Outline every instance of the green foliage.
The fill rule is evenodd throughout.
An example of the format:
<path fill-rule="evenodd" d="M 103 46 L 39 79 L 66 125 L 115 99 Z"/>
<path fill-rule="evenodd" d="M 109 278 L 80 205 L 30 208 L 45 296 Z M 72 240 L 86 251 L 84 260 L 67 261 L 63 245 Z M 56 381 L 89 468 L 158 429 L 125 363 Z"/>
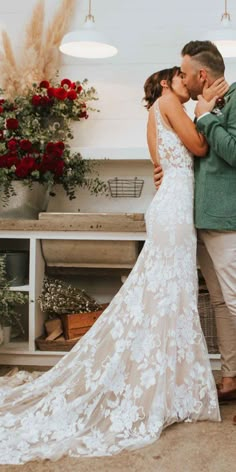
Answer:
<path fill-rule="evenodd" d="M 17 325 L 20 329 L 23 335 L 24 333 L 24 329 L 21 323 L 21 316 L 16 310 L 16 306 L 24 304 L 28 301 L 28 296 L 19 291 L 14 291 L 10 289 L 11 283 L 7 280 L 6 271 L 6 256 L 2 255 L 0 258 L 0 325 L 4 326 L 8 326 Z"/>

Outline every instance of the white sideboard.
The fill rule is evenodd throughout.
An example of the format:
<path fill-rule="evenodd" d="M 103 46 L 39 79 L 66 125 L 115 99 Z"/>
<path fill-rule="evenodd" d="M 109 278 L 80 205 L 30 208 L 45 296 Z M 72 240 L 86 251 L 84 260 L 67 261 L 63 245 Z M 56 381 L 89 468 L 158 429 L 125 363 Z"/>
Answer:
<path fill-rule="evenodd" d="M 42 253 L 41 240 L 71 240 L 136 241 L 145 241 L 146 233 L 143 227 L 145 223 L 138 224 L 139 228 L 131 232 L 127 226 L 126 231 L 103 231 L 101 226 L 98 230 L 91 228 L 88 230 L 80 230 L 78 223 L 68 225 L 66 221 L 59 220 L 54 225 L 52 230 L 52 223 L 47 220 L 38 221 L 22 220 L 0 220 L 0 240 L 2 250 L 10 242 L 12 246 L 16 246 L 20 242 L 26 245 L 29 251 L 29 285 L 13 288 L 29 293 L 28 318 L 28 341 L 11 341 L 9 344 L 0 346 L 0 364 L 5 365 L 19 365 L 50 366 L 55 364 L 66 352 L 39 351 L 35 345 L 35 339 L 43 333 L 44 328 L 45 314 L 41 312 L 38 300 L 42 287 L 43 280 L 45 272 L 45 261 Z M 211 363 L 214 369 L 218 369 L 220 365 L 219 354 L 210 354 Z"/>
<path fill-rule="evenodd" d="M 0 364 L 5 365 L 33 365 L 37 366 L 42 365 L 49 366 L 55 364 L 66 352 L 39 351 L 35 345 L 35 338 L 42 335 L 45 318 L 45 314 L 41 312 L 38 300 L 42 287 L 45 270 L 45 263 L 42 252 L 41 243 L 42 240 L 72 240 L 135 241 L 145 241 L 145 232 L 139 231 L 123 231 L 125 232 L 112 231 L 92 230 L 82 231 L 74 229 L 79 226 L 76 222 L 70 225 L 64 220 L 57 221 L 53 225 L 47 220 L 43 221 L 21 220 L 0 220 L 0 228 L 1 250 L 8 248 L 10 243 L 11 248 L 15 248 L 20 241 L 29 251 L 29 284 L 24 286 L 16 287 L 12 287 L 13 290 L 18 290 L 29 293 L 28 320 L 28 341 L 11 341 L 9 344 L 0 346 Z M 53 226 L 54 229 L 47 229 Z M 129 264 L 126 268 L 130 268 Z"/>

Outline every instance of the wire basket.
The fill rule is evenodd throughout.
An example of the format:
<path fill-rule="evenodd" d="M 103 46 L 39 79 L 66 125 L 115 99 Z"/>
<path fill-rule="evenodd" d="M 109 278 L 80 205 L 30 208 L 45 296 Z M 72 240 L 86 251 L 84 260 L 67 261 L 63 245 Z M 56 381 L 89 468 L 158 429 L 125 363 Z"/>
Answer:
<path fill-rule="evenodd" d="M 111 196 L 112 197 L 116 198 L 117 197 L 132 197 L 139 198 L 141 195 L 144 183 L 144 179 L 139 179 L 136 177 L 132 179 L 121 179 L 116 177 L 116 178 L 108 180 L 108 183 Z"/>

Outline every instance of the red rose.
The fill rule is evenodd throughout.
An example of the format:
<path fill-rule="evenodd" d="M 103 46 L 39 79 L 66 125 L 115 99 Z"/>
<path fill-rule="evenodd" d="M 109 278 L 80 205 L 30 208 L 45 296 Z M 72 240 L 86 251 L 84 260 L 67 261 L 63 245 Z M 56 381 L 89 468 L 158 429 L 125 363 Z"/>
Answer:
<path fill-rule="evenodd" d="M 49 142 L 48 144 L 47 142 L 46 148 L 46 152 L 50 154 L 51 153 L 54 151 L 55 145 L 53 142 Z"/>
<path fill-rule="evenodd" d="M 12 151 L 16 151 L 18 142 L 17 141 L 17 140 L 13 138 L 11 139 L 7 142 L 7 148 Z"/>
<path fill-rule="evenodd" d="M 67 98 L 71 100 L 75 100 L 77 98 L 77 94 L 75 90 L 69 90 L 67 93 Z"/>
<path fill-rule="evenodd" d="M 5 99 L 0 99 L 0 103 L 1 105 L 5 103 Z"/>
<path fill-rule="evenodd" d="M 68 79 L 64 79 L 61 81 L 61 85 L 63 88 L 64 85 L 68 86 L 69 89 L 71 86 L 71 81 Z"/>
<path fill-rule="evenodd" d="M 80 118 L 84 118 L 87 119 L 88 117 L 88 115 L 86 111 L 82 111 L 84 112 L 80 112 L 79 116 Z"/>
<path fill-rule="evenodd" d="M 0 113 L 3 113 L 4 111 L 4 109 L 1 105 L 0 107 Z"/>
<path fill-rule="evenodd" d="M 32 104 L 35 106 L 39 106 L 41 103 L 41 95 L 34 95 L 32 98 Z"/>
<path fill-rule="evenodd" d="M 7 159 L 5 155 L 1 156 L 0 157 L 0 168 L 5 168 L 6 166 Z"/>
<path fill-rule="evenodd" d="M 17 177 L 21 178 L 25 178 L 26 177 L 33 171 L 37 169 L 37 165 L 35 160 L 33 157 L 29 156 L 25 156 L 18 164 L 16 167 L 15 173 Z"/>
<path fill-rule="evenodd" d="M 50 170 L 47 167 L 47 154 L 45 154 L 42 156 L 42 160 L 40 164 L 39 165 L 39 171 L 42 173 L 47 172 L 45 171 Z"/>
<path fill-rule="evenodd" d="M 57 176 L 61 176 L 63 174 L 64 166 L 64 161 L 61 160 L 56 162 L 54 170 L 54 174 Z"/>
<path fill-rule="evenodd" d="M 40 167 L 39 169 L 41 173 L 44 173 L 49 171 L 53 173 L 57 176 L 61 176 L 63 174 L 64 166 L 64 162 L 63 160 L 59 160 L 54 158 L 50 155 L 44 154 L 43 159 L 40 165 Z"/>
<path fill-rule="evenodd" d="M 47 143 L 46 148 L 46 153 L 53 156 L 53 157 L 58 158 L 62 156 L 65 146 L 63 142 L 60 141 L 55 143 L 51 142 Z"/>
<path fill-rule="evenodd" d="M 54 91 L 55 97 L 60 100 L 65 100 L 67 97 L 67 91 L 63 88 L 56 88 Z"/>
<path fill-rule="evenodd" d="M 10 168 L 14 165 L 15 167 L 19 161 L 18 158 L 18 157 L 15 153 L 14 155 L 10 155 L 6 157 L 6 165 L 9 169 Z"/>
<path fill-rule="evenodd" d="M 6 120 L 6 125 L 7 129 L 13 130 L 17 129 L 19 124 L 17 119 L 13 118 L 10 118 Z"/>
<path fill-rule="evenodd" d="M 63 150 L 65 149 L 65 146 L 63 142 L 61 141 L 55 143 L 56 148 Z"/>
<path fill-rule="evenodd" d="M 49 98 L 50 97 L 51 98 L 55 96 L 55 88 L 51 87 L 50 86 L 47 90 L 47 94 Z"/>
<path fill-rule="evenodd" d="M 52 153 L 51 154 L 53 158 L 57 159 L 61 158 L 62 154 L 63 154 L 63 150 L 59 149 L 55 147 Z"/>
<path fill-rule="evenodd" d="M 46 153 L 43 156 L 42 161 L 40 165 L 39 169 L 41 173 L 44 173 L 48 171 L 54 172 L 54 170 L 56 162 L 54 158 L 53 158 L 51 154 L 50 155 Z"/>
<path fill-rule="evenodd" d="M 22 139 L 19 144 L 20 144 L 20 148 L 25 151 L 30 151 L 32 148 L 32 144 L 29 140 L 25 139 Z"/>
<path fill-rule="evenodd" d="M 70 88 L 72 89 L 76 89 L 76 87 L 77 87 L 75 82 L 72 82 Z"/>
<path fill-rule="evenodd" d="M 39 86 L 40 88 L 44 88 L 48 89 L 50 86 L 49 82 L 46 80 L 44 80 L 40 82 Z"/>
<path fill-rule="evenodd" d="M 43 96 L 42 98 L 41 96 L 40 105 L 45 106 L 47 106 L 51 104 L 51 99 L 47 96 Z"/>
<path fill-rule="evenodd" d="M 83 88 L 80 84 L 77 88 L 77 92 L 80 93 L 82 93 L 80 92 L 84 89 Z"/>

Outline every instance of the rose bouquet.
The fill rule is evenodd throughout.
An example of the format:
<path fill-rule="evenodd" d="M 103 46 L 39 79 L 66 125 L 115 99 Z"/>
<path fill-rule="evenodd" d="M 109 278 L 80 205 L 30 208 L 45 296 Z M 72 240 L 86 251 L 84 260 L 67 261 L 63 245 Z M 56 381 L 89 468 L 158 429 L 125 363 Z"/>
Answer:
<path fill-rule="evenodd" d="M 75 191 L 78 186 L 87 186 L 91 191 L 96 193 L 102 190 L 105 185 L 99 180 L 98 176 L 91 178 L 87 178 L 94 170 L 94 164 L 90 161 L 83 160 L 80 153 L 72 153 L 69 143 L 73 136 L 71 129 L 71 120 L 78 120 L 88 119 L 90 111 L 96 111 L 87 103 L 93 100 L 97 100 L 96 91 L 93 87 L 88 88 L 87 81 L 79 82 L 72 82 L 68 79 L 64 79 L 59 83 L 50 83 L 45 80 L 31 86 L 24 96 L 18 96 L 13 100 L 1 98 L 0 103 L 0 186 L 4 191 L 4 197 L 6 201 L 10 196 L 14 194 L 13 181 L 20 180 L 26 185 L 32 186 L 33 181 L 48 185 L 51 189 L 54 184 L 61 184 L 70 199 L 75 198 Z"/>

